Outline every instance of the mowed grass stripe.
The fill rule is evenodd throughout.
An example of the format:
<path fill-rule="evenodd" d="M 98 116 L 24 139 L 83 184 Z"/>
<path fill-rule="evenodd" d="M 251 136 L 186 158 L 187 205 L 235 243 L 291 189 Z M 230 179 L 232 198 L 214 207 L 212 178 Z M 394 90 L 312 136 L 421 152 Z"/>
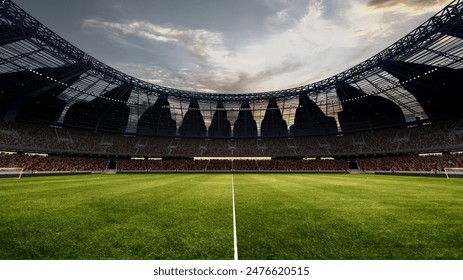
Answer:
<path fill-rule="evenodd" d="M 1 181 L 0 190 L 0 204 L 2 208 L 0 215 L 0 259 L 233 259 L 233 236 L 230 185 L 216 184 L 217 180 L 221 181 L 220 175 L 215 176 L 183 174 L 175 175 L 158 175 L 98 175 L 86 176 L 27 178 L 15 181 Z"/>
<path fill-rule="evenodd" d="M 230 174 L 139 174 L 135 175 L 101 175 L 28 178 L 0 181 L 0 259 L 233 259 L 232 195 Z M 400 177 L 391 176 L 315 174 L 234 174 L 238 243 L 240 259 L 463 259 L 463 184 L 461 180 L 448 180 L 440 178 Z"/>
<path fill-rule="evenodd" d="M 438 178 L 338 175 L 256 174 L 252 176 L 244 175 L 235 175 L 235 194 L 238 219 L 238 232 L 240 259 L 463 259 L 463 183 L 458 180 L 449 180 Z M 272 184 L 268 183 L 269 178 L 276 180 Z"/>

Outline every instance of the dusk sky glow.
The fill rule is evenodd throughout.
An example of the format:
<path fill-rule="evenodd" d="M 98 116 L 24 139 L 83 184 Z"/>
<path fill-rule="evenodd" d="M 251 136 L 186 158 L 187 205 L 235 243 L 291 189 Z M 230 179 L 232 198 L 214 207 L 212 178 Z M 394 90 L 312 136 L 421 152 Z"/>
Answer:
<path fill-rule="evenodd" d="M 343 71 L 376 54 L 410 32 L 451 2 L 438 0 L 412 0 L 408 1 L 390 0 L 240 0 L 233 1 L 215 0 L 184 1 L 180 0 L 84 0 L 78 1 L 44 0 L 37 1 L 23 0 L 12 0 L 18 5 L 49 28 L 79 48 L 101 61 L 129 75 L 163 86 L 195 91 L 232 93 L 239 92 L 259 92 L 291 88 L 318 81 Z"/>

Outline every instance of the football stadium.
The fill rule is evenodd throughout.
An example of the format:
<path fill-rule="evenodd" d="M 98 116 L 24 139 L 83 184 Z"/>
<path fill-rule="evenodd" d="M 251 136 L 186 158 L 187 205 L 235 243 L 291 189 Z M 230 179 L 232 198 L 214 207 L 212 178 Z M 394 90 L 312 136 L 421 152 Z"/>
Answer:
<path fill-rule="evenodd" d="M 104 63 L 65 40 L 12 1 L 1 0 L 0 9 L 0 260 L 11 260 L 463 260 L 463 123 L 463 78 L 463 0 L 453 1 L 419 26 L 411 26 L 407 35 L 370 58 L 336 75 L 299 87 L 262 92 L 229 93 L 192 91 L 155 84 L 124 73 Z"/>

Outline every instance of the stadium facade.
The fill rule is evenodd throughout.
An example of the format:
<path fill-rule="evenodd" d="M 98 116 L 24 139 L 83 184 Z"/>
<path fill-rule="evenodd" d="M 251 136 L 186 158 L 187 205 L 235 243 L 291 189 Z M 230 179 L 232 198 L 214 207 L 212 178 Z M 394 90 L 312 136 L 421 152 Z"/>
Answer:
<path fill-rule="evenodd" d="M 356 66 L 336 75 L 314 83 L 288 89 L 254 93 L 211 93 L 180 90 L 146 82 L 112 68 L 74 46 L 46 27 L 11 1 L 1 0 L 0 7 L 0 115 L 3 136 L 14 138 L 17 131 L 7 128 L 22 123 L 56 128 L 81 129 L 90 133 L 103 133 L 99 141 L 101 147 L 111 147 L 115 140 L 107 135 L 140 137 L 129 150 L 136 154 L 148 144 L 150 138 L 168 139 L 169 154 L 182 139 L 201 139 L 196 149 L 200 155 L 207 149 L 206 140 L 227 139 L 227 150 L 236 150 L 235 141 L 252 140 L 258 154 L 267 147 L 260 144 L 261 139 L 278 139 L 288 152 L 278 153 L 279 157 L 316 155 L 321 156 L 333 155 L 333 151 L 296 154 L 294 139 L 307 138 L 322 150 L 327 147 L 324 138 L 345 135 L 361 135 L 395 128 L 392 140 L 400 142 L 400 129 L 425 123 L 452 120 L 452 126 L 445 133 L 459 134 L 463 112 L 463 82 L 463 1 L 454 1 L 423 24 L 383 51 Z M 68 132 L 56 132 L 56 143 L 73 142 Z M 353 136 L 350 144 L 360 147 L 365 141 L 363 135 L 359 141 Z M 18 145 L 3 142 L 3 149 L 19 150 Z M 161 152 L 140 154 L 146 156 L 166 156 Z M 457 143 L 450 148 L 440 146 L 442 150 L 453 150 L 462 145 Z M 337 154 L 358 154 L 362 149 L 351 152 L 343 150 Z M 34 150 L 54 150 L 49 146 Z M 128 156 L 132 153 L 125 151 L 118 154 Z M 193 156 L 188 152 L 179 156 Z"/>

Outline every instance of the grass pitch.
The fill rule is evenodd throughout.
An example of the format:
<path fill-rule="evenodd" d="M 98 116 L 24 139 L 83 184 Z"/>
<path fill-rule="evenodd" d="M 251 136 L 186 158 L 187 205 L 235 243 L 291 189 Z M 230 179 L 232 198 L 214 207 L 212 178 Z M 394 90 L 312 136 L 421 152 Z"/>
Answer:
<path fill-rule="evenodd" d="M 463 180 L 455 179 L 361 175 L 255 174 L 148 174 L 138 175 L 87 175 L 9 179 L 0 179 L 0 259 L 234 259 L 232 199 L 232 177 L 234 182 L 239 259 L 463 259 Z"/>

